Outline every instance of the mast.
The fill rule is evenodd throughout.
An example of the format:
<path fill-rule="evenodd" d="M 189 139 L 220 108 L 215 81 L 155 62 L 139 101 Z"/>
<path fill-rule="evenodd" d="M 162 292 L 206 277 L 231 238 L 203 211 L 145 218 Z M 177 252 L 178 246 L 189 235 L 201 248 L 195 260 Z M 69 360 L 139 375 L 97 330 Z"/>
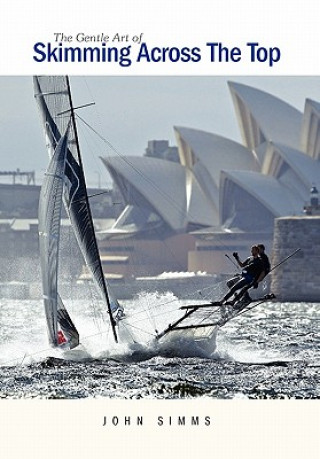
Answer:
<path fill-rule="evenodd" d="M 67 88 L 70 107 L 71 114 L 71 118 L 73 126 L 75 139 L 78 155 L 79 164 L 82 172 L 84 183 L 86 178 L 84 177 L 82 160 L 80 152 L 80 147 L 75 116 L 75 112 L 72 101 L 70 84 L 68 75 L 66 76 Z M 103 292 L 106 300 L 108 312 L 112 329 L 113 335 L 116 342 L 118 342 L 118 340 L 115 326 L 116 324 L 112 314 L 110 299 L 108 291 L 106 284 L 102 266 L 100 256 L 99 257 L 99 264 L 98 268 L 101 273 L 102 283 Z M 84 198 L 86 202 L 88 212 L 90 220 L 93 221 L 87 193 L 85 185 Z M 93 231 L 93 242 L 99 254 L 98 246 L 95 234 Z"/>

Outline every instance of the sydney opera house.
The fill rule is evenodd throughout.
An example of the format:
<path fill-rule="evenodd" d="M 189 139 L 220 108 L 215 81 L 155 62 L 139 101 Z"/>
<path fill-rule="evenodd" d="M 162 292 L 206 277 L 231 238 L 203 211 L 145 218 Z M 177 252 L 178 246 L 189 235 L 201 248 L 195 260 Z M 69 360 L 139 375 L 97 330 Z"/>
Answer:
<path fill-rule="evenodd" d="M 243 143 L 237 143 L 216 133 L 205 132 L 189 127 L 174 126 L 178 155 L 101 158 L 110 174 L 126 205 L 113 227 L 99 234 L 104 256 L 104 263 L 109 265 L 108 271 L 130 276 L 131 271 L 143 275 L 154 275 L 166 270 L 221 272 L 230 272 L 225 254 L 238 250 L 245 256 L 253 242 L 263 242 L 271 255 L 275 217 L 292 215 L 302 215 L 304 206 L 309 202 L 310 187 L 320 185 L 320 103 L 306 98 L 303 113 L 277 97 L 255 88 L 229 81 L 229 87 Z"/>

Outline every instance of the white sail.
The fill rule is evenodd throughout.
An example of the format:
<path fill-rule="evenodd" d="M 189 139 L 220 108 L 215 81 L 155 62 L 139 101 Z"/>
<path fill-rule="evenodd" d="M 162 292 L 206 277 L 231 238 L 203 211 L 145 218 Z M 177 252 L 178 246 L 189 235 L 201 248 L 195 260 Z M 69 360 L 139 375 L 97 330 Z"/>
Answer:
<path fill-rule="evenodd" d="M 63 189 L 64 181 L 65 164 L 68 145 L 68 128 L 66 132 L 60 139 L 56 147 L 47 170 L 41 189 L 39 204 L 39 244 L 43 294 L 49 339 L 51 345 L 56 346 L 60 343 L 58 334 L 59 330 L 63 332 L 71 348 L 76 346 L 79 342 L 77 330 L 75 328 L 63 303 L 58 294 L 58 276 L 59 254 L 60 227 Z"/>
<path fill-rule="evenodd" d="M 106 282 L 102 267 L 97 243 L 95 235 L 93 222 L 87 194 L 86 185 L 82 164 L 72 103 L 68 77 L 62 76 L 36 76 L 34 80 L 34 91 L 39 106 L 45 132 L 49 154 L 51 155 L 70 121 L 69 143 L 66 155 L 65 180 L 63 195 L 65 207 L 70 219 L 77 240 L 87 265 L 106 305 L 109 314 L 115 340 L 117 341 L 114 318 L 122 308 L 116 299 L 112 297 Z"/>

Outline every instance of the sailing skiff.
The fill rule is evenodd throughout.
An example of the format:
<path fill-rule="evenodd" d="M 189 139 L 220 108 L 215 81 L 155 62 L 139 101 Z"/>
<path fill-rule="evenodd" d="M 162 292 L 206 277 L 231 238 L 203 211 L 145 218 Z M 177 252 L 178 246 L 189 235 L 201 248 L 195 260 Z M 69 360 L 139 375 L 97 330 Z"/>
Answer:
<path fill-rule="evenodd" d="M 117 343 L 120 323 L 126 329 L 135 328 L 135 324 L 124 313 L 123 307 L 114 296 L 105 278 L 101 262 L 89 201 L 79 144 L 75 112 L 79 107 L 73 107 L 69 78 L 65 76 L 34 76 L 34 94 L 40 111 L 50 162 L 42 185 L 39 206 L 39 239 L 44 307 L 50 344 L 55 347 L 67 347 L 71 350 L 80 344 L 79 334 L 59 294 L 59 253 L 61 218 L 61 213 L 64 206 L 80 249 L 107 311 L 114 339 Z M 155 325 L 151 338 L 157 341 L 170 337 L 186 337 L 191 338 L 204 348 L 212 347 L 218 328 L 224 325 L 230 320 L 243 312 L 246 307 L 229 310 L 210 303 L 202 303 L 178 307 L 172 320 L 159 331 Z M 251 308 L 272 298 L 268 296 L 255 301 Z M 136 337 L 130 332 L 131 339 L 136 343 Z"/>

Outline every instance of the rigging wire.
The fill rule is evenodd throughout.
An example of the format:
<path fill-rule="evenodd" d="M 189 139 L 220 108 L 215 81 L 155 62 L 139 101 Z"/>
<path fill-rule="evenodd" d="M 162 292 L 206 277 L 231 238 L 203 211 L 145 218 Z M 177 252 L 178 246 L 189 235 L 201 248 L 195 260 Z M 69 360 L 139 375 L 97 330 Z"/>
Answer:
<path fill-rule="evenodd" d="M 125 163 L 133 170 L 135 171 L 138 177 L 143 180 L 156 190 L 156 192 L 166 200 L 170 206 L 171 206 L 176 210 L 178 214 L 184 218 L 186 217 L 186 211 L 181 208 L 172 196 L 171 196 L 163 189 L 158 186 L 145 174 L 137 167 L 132 163 L 128 157 L 121 154 L 112 144 L 77 113 L 76 114 L 77 118 L 97 136 L 103 143 Z M 194 288 L 192 295 L 201 296 L 201 292 L 197 289 L 194 279 L 189 279 L 190 284 L 193 284 Z M 166 247 L 168 251 L 171 255 L 172 259 L 175 259 L 175 255 L 173 250 L 164 239 L 162 242 Z M 226 248 L 226 246 L 218 237 L 215 242 L 221 247 Z M 92 94 L 86 80 L 85 80 L 88 92 L 92 95 Z M 234 264 L 228 255 L 226 253 L 226 257 Z M 192 216 L 190 212 L 188 216 Z M 98 113 L 97 109 L 95 113 Z M 161 240 L 161 234 L 160 237 Z"/>
<path fill-rule="evenodd" d="M 106 139 L 99 133 L 77 113 L 77 117 L 90 129 L 104 142 L 108 145 L 117 156 L 132 169 L 136 172 L 139 177 L 144 179 L 149 185 L 156 190 L 158 194 L 165 198 L 170 205 L 177 210 L 181 217 L 185 217 L 186 215 L 185 211 L 183 211 L 173 197 L 158 186 L 145 174 L 130 161 L 128 157 L 123 155 Z"/>
<path fill-rule="evenodd" d="M 77 113 L 76 114 L 77 118 L 86 126 L 98 137 L 123 161 L 132 169 L 136 172 L 139 177 L 144 179 L 152 188 L 156 190 L 158 194 L 162 196 L 168 203 L 170 205 L 177 210 L 181 217 L 185 218 L 186 213 L 171 196 L 158 186 L 145 174 L 135 166 L 131 162 L 128 157 L 122 155 L 112 144 Z M 160 236 L 162 236 L 159 232 L 159 239 L 166 248 L 167 251 L 176 264 L 180 264 L 177 260 L 175 254 L 173 250 L 165 240 Z M 201 296 L 201 293 L 197 287 L 194 279 L 190 278 L 189 281 L 191 285 L 193 285 L 192 289 L 189 294 L 191 296 L 197 297 Z M 182 266 L 178 269 L 183 272 L 184 270 Z M 102 194 L 108 192 L 103 192 L 95 194 L 96 195 Z M 221 241 L 217 241 L 221 246 Z M 160 230 L 154 229 L 158 232 Z"/>
<path fill-rule="evenodd" d="M 149 177 L 142 173 L 139 169 L 135 168 L 128 158 L 118 152 L 116 148 L 104 137 L 88 123 L 76 112 L 77 117 L 91 130 L 95 133 L 95 135 L 101 139 L 111 150 L 113 152 L 131 167 L 138 175 L 151 184 L 154 189 L 167 200 L 168 204 L 174 207 L 183 218 L 186 216 L 186 212 L 181 209 L 174 200 L 172 196 L 169 195 L 150 181 Z M 93 101 L 95 100 L 91 89 L 86 78 L 84 80 L 88 92 L 90 96 Z M 226 249 L 228 248 L 224 242 L 218 240 L 217 238 L 216 242 L 219 246 Z M 98 117 L 100 125 L 102 125 L 101 121 L 101 117 L 98 110 L 95 104 L 95 112 Z M 173 259 L 175 258 L 173 253 L 171 252 Z M 192 216 L 189 210 L 189 216 L 193 217 Z"/>
<path fill-rule="evenodd" d="M 132 164 L 128 158 L 122 155 L 117 150 L 114 146 L 83 119 L 77 112 L 76 114 L 77 118 L 105 143 L 106 143 L 111 150 L 119 157 L 131 168 L 136 172 L 138 176 L 142 178 L 154 188 L 168 203 L 170 205 L 176 209 L 181 216 L 185 217 L 185 213 L 178 205 L 172 197 L 152 182 L 152 180 L 140 171 L 137 167 Z M 174 251 L 161 236 L 162 236 L 159 232 L 159 239 L 166 248 L 167 252 L 170 253 L 172 260 L 175 260 L 175 264 L 180 264 L 176 259 Z M 193 289 L 190 293 L 192 296 L 198 293 L 194 279 L 189 278 L 189 282 L 193 285 Z M 183 271 L 183 267 L 180 267 L 180 271 Z M 134 257 L 134 253 L 130 255 Z M 154 229 L 158 232 L 160 230 Z"/>

